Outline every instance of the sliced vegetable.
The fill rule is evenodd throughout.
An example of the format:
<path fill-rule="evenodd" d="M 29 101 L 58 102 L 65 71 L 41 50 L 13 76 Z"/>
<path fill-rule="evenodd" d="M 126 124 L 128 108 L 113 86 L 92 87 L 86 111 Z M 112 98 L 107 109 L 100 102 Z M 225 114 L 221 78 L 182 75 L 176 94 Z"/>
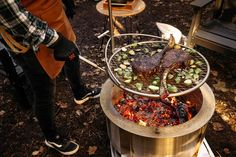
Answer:
<path fill-rule="evenodd" d="M 181 82 L 181 77 L 177 77 L 176 76 L 175 81 L 177 84 Z"/>
<path fill-rule="evenodd" d="M 124 53 L 122 56 L 123 59 L 127 59 L 128 57 L 128 55 Z"/>
<path fill-rule="evenodd" d="M 198 74 L 194 74 L 193 76 L 193 80 L 196 81 L 200 80 L 199 79 L 199 75 Z"/>
<path fill-rule="evenodd" d="M 146 53 L 150 52 L 149 51 L 149 49 L 147 48 L 143 48 L 143 51 Z"/>
<path fill-rule="evenodd" d="M 130 45 L 132 46 L 130 47 L 134 47 L 135 48 L 138 44 L 139 43 L 134 43 Z"/>
<path fill-rule="evenodd" d="M 133 76 L 133 80 L 137 80 L 138 77 L 137 76 Z"/>
<path fill-rule="evenodd" d="M 117 68 L 113 70 L 118 73 L 120 75 L 124 74 L 123 73 L 122 69 L 121 68 Z"/>
<path fill-rule="evenodd" d="M 157 52 L 161 52 L 163 50 L 161 49 L 157 49 Z"/>
<path fill-rule="evenodd" d="M 141 83 L 136 83 L 135 85 L 138 90 L 141 91 L 143 87 L 143 84 Z"/>
<path fill-rule="evenodd" d="M 125 69 L 127 68 L 126 65 L 122 64 L 120 64 L 120 68 Z"/>
<path fill-rule="evenodd" d="M 121 68 L 117 68 L 113 70 L 116 72 L 120 70 L 123 70 Z"/>
<path fill-rule="evenodd" d="M 201 61 L 197 61 L 195 64 L 199 66 L 202 66 L 203 64 L 203 62 Z"/>
<path fill-rule="evenodd" d="M 140 52 L 142 50 L 140 49 L 135 49 L 136 52 Z"/>
<path fill-rule="evenodd" d="M 191 59 L 189 64 L 192 65 L 193 65 L 195 61 L 192 59 Z"/>
<path fill-rule="evenodd" d="M 157 52 L 155 51 L 153 51 L 149 54 L 152 56 Z"/>
<path fill-rule="evenodd" d="M 118 55 L 117 58 L 117 62 L 120 62 L 122 59 L 122 57 Z"/>
<path fill-rule="evenodd" d="M 159 82 L 160 81 L 160 77 L 158 76 L 157 76 L 153 79 Z"/>
<path fill-rule="evenodd" d="M 187 75 L 186 74 L 186 72 L 185 71 L 181 71 L 181 76 Z"/>
<path fill-rule="evenodd" d="M 189 74 L 188 73 L 185 77 L 185 79 L 191 79 L 193 77 Z"/>
<path fill-rule="evenodd" d="M 126 47 L 122 47 L 121 49 L 124 53 L 125 51 L 126 53 L 127 49 Z"/>
<path fill-rule="evenodd" d="M 132 61 L 134 61 L 134 58 L 129 59 Z"/>
<path fill-rule="evenodd" d="M 184 75 L 182 73 L 178 73 L 177 75 L 178 77 L 182 77 Z"/>
<path fill-rule="evenodd" d="M 128 60 L 124 60 L 123 63 L 125 65 L 130 65 L 130 62 Z"/>
<path fill-rule="evenodd" d="M 166 89 L 170 92 L 174 93 L 178 92 L 178 88 L 177 87 L 173 85 L 172 87 L 172 85 L 170 86 Z"/>
<path fill-rule="evenodd" d="M 135 55 L 135 51 L 134 50 L 130 50 L 128 53 L 131 55 Z"/>
<path fill-rule="evenodd" d="M 150 85 L 147 87 L 153 91 L 158 91 L 159 89 L 159 87 L 158 86 Z"/>
<path fill-rule="evenodd" d="M 202 72 L 203 71 L 199 68 L 196 68 L 195 71 L 196 74 L 198 74 Z"/>
<path fill-rule="evenodd" d="M 192 80 L 188 79 L 184 81 L 184 84 L 188 86 L 191 85 L 192 85 Z"/>
<path fill-rule="evenodd" d="M 175 75 L 169 74 L 168 77 L 168 79 L 172 79 L 174 76 Z"/>
<path fill-rule="evenodd" d="M 132 73 L 129 71 L 125 71 L 124 74 L 124 78 L 127 79 L 132 79 Z"/>
<path fill-rule="evenodd" d="M 154 85 L 156 85 L 160 82 L 158 80 L 154 80 L 152 83 Z"/>
<path fill-rule="evenodd" d="M 189 66 L 192 68 L 196 68 L 198 66 L 194 65 Z"/>
<path fill-rule="evenodd" d="M 116 72 L 120 75 L 124 74 L 123 73 L 122 69 Z"/>
<path fill-rule="evenodd" d="M 129 66 L 127 68 L 128 71 L 132 72 L 132 68 L 133 67 Z"/>
<path fill-rule="evenodd" d="M 131 83 L 132 79 L 128 79 L 123 82 L 127 83 Z"/>
<path fill-rule="evenodd" d="M 194 73 L 194 69 L 192 68 L 191 68 L 187 71 L 190 73 Z"/>

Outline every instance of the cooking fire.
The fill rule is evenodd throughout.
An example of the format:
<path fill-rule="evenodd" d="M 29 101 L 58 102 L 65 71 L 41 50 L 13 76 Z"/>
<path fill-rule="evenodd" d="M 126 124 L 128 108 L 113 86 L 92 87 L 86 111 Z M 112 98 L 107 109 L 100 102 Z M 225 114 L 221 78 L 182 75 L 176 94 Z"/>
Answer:
<path fill-rule="evenodd" d="M 196 107 L 197 105 L 188 100 L 184 100 L 184 99 L 180 97 L 176 98 L 177 97 L 167 98 L 165 102 L 164 102 L 157 98 L 150 98 L 142 96 L 135 95 L 131 95 L 127 93 L 123 92 L 124 93 L 120 96 L 118 100 L 114 101 L 113 102 L 115 108 L 123 117 L 140 125 L 158 127 L 173 126 L 184 123 L 192 118 L 197 114 L 197 110 Z"/>

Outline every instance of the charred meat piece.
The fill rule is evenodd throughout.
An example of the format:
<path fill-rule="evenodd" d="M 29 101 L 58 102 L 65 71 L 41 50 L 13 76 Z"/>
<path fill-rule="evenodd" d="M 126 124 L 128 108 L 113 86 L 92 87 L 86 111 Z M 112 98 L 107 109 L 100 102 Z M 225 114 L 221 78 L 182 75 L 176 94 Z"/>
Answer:
<path fill-rule="evenodd" d="M 135 58 L 137 59 L 133 62 L 131 64 L 133 72 L 137 75 L 145 82 L 147 82 L 144 80 L 148 80 L 149 77 L 156 73 L 159 69 L 160 65 L 162 62 L 163 57 L 164 57 L 166 52 L 170 50 L 170 49 L 174 47 L 175 43 L 175 39 L 174 39 L 173 35 L 171 35 L 167 45 L 165 47 L 160 53 L 158 53 L 151 57 L 150 56 L 146 56 Z"/>
<path fill-rule="evenodd" d="M 173 69 L 177 68 L 181 66 L 187 66 L 191 58 L 191 57 L 188 53 L 184 52 L 186 51 L 173 49 L 169 51 L 168 51 L 163 58 L 162 62 L 160 66 L 161 71 L 163 71 L 161 82 L 160 91 L 160 96 L 162 101 L 164 101 L 169 95 L 169 93 L 167 89 L 167 77 L 170 71 Z"/>
<path fill-rule="evenodd" d="M 163 53 L 162 52 L 158 53 L 153 56 L 145 56 L 136 58 L 131 64 L 133 72 L 137 75 L 143 80 L 143 79 L 147 79 L 157 72 L 159 71 L 159 72 L 164 70 L 168 68 L 172 69 L 180 67 L 182 65 L 186 65 L 190 59 L 191 58 L 190 55 L 185 52 L 186 51 L 173 49 L 168 51 L 167 51 L 163 57 L 162 58 Z"/>
<path fill-rule="evenodd" d="M 150 57 L 151 56 L 142 56 L 135 59 L 131 64 L 133 72 L 137 75 L 143 80 L 148 78 L 157 72 L 159 68 L 162 56 L 159 52 L 158 54 L 155 55 Z"/>
<path fill-rule="evenodd" d="M 182 50 L 179 50 L 173 49 L 167 52 L 166 53 L 163 59 L 161 66 L 163 70 L 168 68 L 172 69 L 177 68 L 183 65 L 183 66 L 187 66 L 188 62 L 190 61 L 191 57 L 189 54 Z"/>

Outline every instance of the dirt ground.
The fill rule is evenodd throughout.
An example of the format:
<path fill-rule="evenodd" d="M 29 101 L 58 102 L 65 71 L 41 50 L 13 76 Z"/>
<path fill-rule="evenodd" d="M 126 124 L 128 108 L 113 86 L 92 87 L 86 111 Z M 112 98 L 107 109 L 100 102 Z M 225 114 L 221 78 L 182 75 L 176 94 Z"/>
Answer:
<path fill-rule="evenodd" d="M 197 48 L 209 61 L 211 68 L 211 73 L 207 82 L 214 92 L 217 102 L 216 107 L 216 111 L 208 126 L 206 137 L 215 155 L 219 157 L 236 157 L 236 68 L 235 58 L 226 54 L 221 54 L 198 47 Z M 80 149 L 74 157 L 86 157 L 90 154 L 95 157 L 110 157 L 109 142 L 106 131 L 105 117 L 100 106 L 99 99 L 89 101 L 83 106 L 75 106 L 71 90 L 63 74 L 61 74 L 57 80 L 56 107 L 56 120 L 59 130 L 66 135 L 80 144 Z M 19 107 L 13 95 L 14 90 L 6 77 L 0 74 L 0 157 L 24 157 L 33 156 L 56 157 L 61 155 L 45 146 L 44 139 L 36 120 L 31 110 L 26 111 Z M 104 50 L 100 50 L 101 39 L 95 37 L 103 32 L 103 28 L 105 20 L 104 16 L 100 14 L 96 11 L 96 2 L 92 0 L 77 0 L 76 14 L 74 18 L 71 22 L 78 38 L 77 42 L 83 56 L 93 61 L 102 67 L 105 67 L 104 56 Z M 193 13 L 193 11 L 189 4 L 192 0 L 145 0 L 147 6 L 144 12 L 131 20 L 134 24 L 138 23 L 138 29 L 143 33 L 152 34 L 157 35 L 158 32 L 155 23 L 156 21 L 168 23 L 178 28 L 186 35 L 189 29 Z M 82 72 L 82 76 L 86 85 L 92 88 L 101 86 L 108 77 L 106 74 L 82 62 L 81 68 Z"/>

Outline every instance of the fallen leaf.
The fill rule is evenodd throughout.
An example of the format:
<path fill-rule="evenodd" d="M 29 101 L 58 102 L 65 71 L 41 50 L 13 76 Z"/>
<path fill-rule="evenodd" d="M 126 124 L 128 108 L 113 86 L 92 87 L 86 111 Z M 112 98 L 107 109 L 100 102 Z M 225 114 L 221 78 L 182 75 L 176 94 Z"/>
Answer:
<path fill-rule="evenodd" d="M 224 148 L 223 150 L 225 154 L 230 154 L 231 153 L 229 148 Z"/>
<path fill-rule="evenodd" d="M 32 156 L 36 156 L 39 155 L 40 152 L 37 150 L 38 151 L 33 151 L 32 154 Z"/>
<path fill-rule="evenodd" d="M 96 109 L 100 108 L 100 106 L 101 105 L 97 104 L 95 106 Z"/>
<path fill-rule="evenodd" d="M 218 71 L 212 70 L 211 69 L 211 74 L 215 77 L 219 76 L 218 75 Z"/>
<path fill-rule="evenodd" d="M 34 122 L 38 122 L 38 119 L 35 117 L 33 117 Z"/>
<path fill-rule="evenodd" d="M 236 132 L 236 110 L 230 103 L 222 101 L 223 100 L 217 100 L 216 103 L 216 111 L 220 116 L 222 119 L 223 120 L 229 125 L 230 125 L 231 129 Z"/>
<path fill-rule="evenodd" d="M 89 146 L 88 151 L 86 151 L 90 154 L 88 155 L 94 155 L 97 149 L 97 146 Z"/>
<path fill-rule="evenodd" d="M 10 82 L 8 78 L 5 78 L 3 82 L 4 85 L 9 85 L 10 83 Z"/>
<path fill-rule="evenodd" d="M 91 84 L 90 86 L 92 89 L 97 87 L 97 84 Z"/>
<path fill-rule="evenodd" d="M 81 76 L 86 76 L 87 74 L 87 72 L 82 72 Z"/>
<path fill-rule="evenodd" d="M 24 122 L 19 122 L 15 124 L 17 125 L 15 126 L 23 126 Z"/>
<path fill-rule="evenodd" d="M 0 116 L 3 116 L 5 113 L 5 111 L 3 110 L 0 111 Z"/>
<path fill-rule="evenodd" d="M 68 108 L 68 104 L 61 101 L 55 103 L 57 104 L 55 105 L 60 106 L 58 107 L 65 109 L 63 108 Z"/>
<path fill-rule="evenodd" d="M 213 130 L 217 131 L 221 131 L 224 130 L 224 127 L 221 123 L 217 122 L 213 122 L 212 126 L 213 124 Z"/>
<path fill-rule="evenodd" d="M 79 110 L 77 110 L 76 113 L 79 117 L 80 116 L 82 115 L 82 112 Z"/>
<path fill-rule="evenodd" d="M 221 81 L 219 81 L 215 84 L 213 84 L 213 86 L 216 90 L 224 92 L 228 92 L 230 90 L 226 88 L 226 86 L 225 82 Z"/>
<path fill-rule="evenodd" d="M 42 146 L 40 146 L 39 150 L 34 151 L 32 152 L 32 156 L 36 156 L 41 155 L 44 151 L 44 147 Z"/>

